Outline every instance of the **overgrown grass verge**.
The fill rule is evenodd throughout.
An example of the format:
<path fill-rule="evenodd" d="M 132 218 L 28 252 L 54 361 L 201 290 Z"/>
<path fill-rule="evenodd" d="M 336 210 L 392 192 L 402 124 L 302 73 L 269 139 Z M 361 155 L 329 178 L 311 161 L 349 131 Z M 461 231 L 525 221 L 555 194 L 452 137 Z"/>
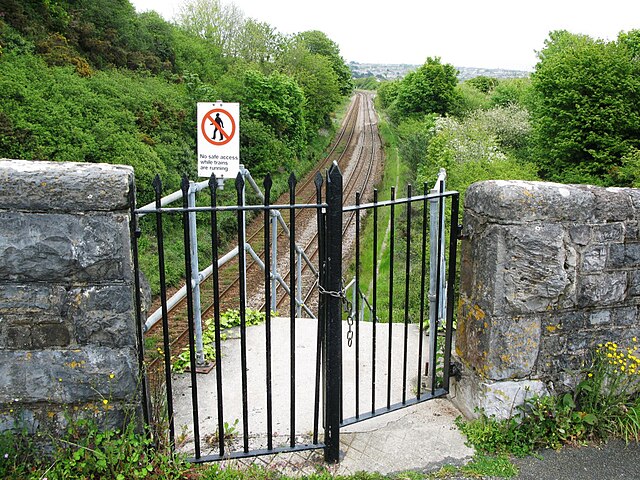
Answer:
<path fill-rule="evenodd" d="M 373 278 L 375 273 L 377 281 L 377 315 L 380 321 L 386 322 L 389 318 L 389 302 L 391 259 L 390 241 L 391 211 L 389 207 L 377 209 L 377 259 L 373 258 L 374 221 L 372 210 L 367 215 L 362 225 L 360 260 L 360 288 L 371 304 L 373 296 Z M 411 169 L 400 157 L 398 151 L 398 138 L 393 128 L 385 117 L 381 115 L 379 123 L 379 130 L 382 138 L 385 156 L 384 169 L 381 183 L 377 187 L 379 193 L 378 200 L 383 201 L 391 199 L 391 188 L 396 187 L 396 199 L 406 195 L 405 186 L 412 181 L 413 173 Z M 393 281 L 393 298 L 404 298 L 405 285 L 404 280 L 404 264 L 406 248 L 406 222 L 401 221 L 406 217 L 406 208 L 395 207 L 395 225 L 393 266 L 394 270 Z M 392 316 L 393 321 L 403 321 L 404 305 L 402 301 L 394 301 Z M 355 276 L 355 264 L 351 264 L 347 274 L 348 278 Z"/>

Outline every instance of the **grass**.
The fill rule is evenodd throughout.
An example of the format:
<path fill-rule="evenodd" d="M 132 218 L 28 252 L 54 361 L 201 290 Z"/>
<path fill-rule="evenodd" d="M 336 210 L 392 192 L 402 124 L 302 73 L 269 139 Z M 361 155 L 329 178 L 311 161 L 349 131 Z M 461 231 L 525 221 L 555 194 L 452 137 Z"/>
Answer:
<path fill-rule="evenodd" d="M 478 455 L 464 467 L 443 467 L 439 472 L 428 474 L 411 471 L 391 475 L 363 472 L 347 475 L 334 476 L 325 468 L 319 465 L 313 474 L 291 477 L 279 473 L 273 469 L 253 465 L 248 467 L 222 467 L 216 463 L 196 465 L 186 462 L 184 457 L 155 446 L 148 436 L 136 430 L 132 422 L 121 430 L 102 431 L 91 420 L 72 420 L 60 437 L 34 438 L 20 432 L 7 432 L 0 434 L 0 478 L 11 480 L 44 480 L 105 479 L 124 480 L 132 479 L 165 480 L 181 479 L 200 480 L 285 480 L 293 478 L 316 480 L 420 480 L 449 478 L 453 475 L 463 475 L 472 477 L 487 476 L 510 478 L 516 473 L 507 458 Z M 43 439 L 50 444 L 49 453 L 41 454 L 35 444 Z"/>
<path fill-rule="evenodd" d="M 378 257 L 375 261 L 377 272 L 377 315 L 380 321 L 386 322 L 389 318 L 389 305 L 388 298 L 391 262 L 389 238 L 391 212 L 390 208 L 379 208 L 377 222 L 377 245 Z M 397 144 L 397 137 L 387 119 L 381 117 L 379 125 L 384 148 L 385 156 L 384 170 L 381 184 L 377 187 L 379 192 L 379 201 L 390 200 L 392 187 L 409 183 L 412 177 L 411 169 L 399 158 Z M 369 212 L 363 223 L 363 230 L 361 236 L 361 257 L 360 281 L 361 289 L 371 304 L 373 296 L 373 282 L 374 270 L 373 245 L 374 229 L 373 212 Z M 407 243 L 400 240 L 396 234 L 395 243 L 393 289 L 395 298 L 404 298 L 404 276 L 397 274 L 400 270 L 404 271 L 404 249 Z M 395 302 L 392 315 L 393 321 L 403 321 L 404 311 L 403 302 Z M 396 227 L 400 228 L 404 208 L 395 207 Z M 351 264 L 347 276 L 351 279 L 355 274 L 355 264 Z M 396 191 L 396 198 L 403 196 L 402 192 Z"/>

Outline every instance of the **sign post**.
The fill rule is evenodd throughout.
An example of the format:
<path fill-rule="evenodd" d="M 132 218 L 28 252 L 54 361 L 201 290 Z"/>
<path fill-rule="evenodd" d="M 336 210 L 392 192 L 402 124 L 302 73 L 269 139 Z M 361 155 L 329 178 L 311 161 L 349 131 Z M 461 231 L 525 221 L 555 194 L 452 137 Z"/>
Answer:
<path fill-rule="evenodd" d="M 214 103 L 208 102 L 198 102 L 197 107 L 197 141 L 198 177 L 210 177 L 212 173 L 219 179 L 225 180 L 230 178 L 234 180 L 239 172 L 240 163 L 239 144 L 239 103 L 223 103 L 219 101 Z"/>

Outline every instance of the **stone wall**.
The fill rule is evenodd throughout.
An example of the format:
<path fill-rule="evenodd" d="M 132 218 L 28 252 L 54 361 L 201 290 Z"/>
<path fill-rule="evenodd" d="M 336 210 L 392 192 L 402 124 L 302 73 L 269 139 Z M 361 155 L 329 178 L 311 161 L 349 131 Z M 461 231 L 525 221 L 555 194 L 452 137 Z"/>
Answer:
<path fill-rule="evenodd" d="M 90 164 L 0 160 L 0 430 L 17 426 L 35 430 L 56 429 L 65 424 L 69 415 L 93 416 L 109 424 L 121 424 L 125 412 L 138 411 L 140 402 L 138 373 L 133 270 L 130 245 L 130 201 L 133 185 L 133 171 L 130 167 Z"/>
<path fill-rule="evenodd" d="M 560 392 L 572 386 L 580 369 L 587 363 L 597 344 L 611 340 L 629 346 L 634 336 L 640 337 L 640 190 L 605 188 L 532 182 L 489 181 L 472 185 L 466 193 L 462 249 L 460 299 L 456 345 L 456 354 L 463 367 L 463 376 L 454 387 L 453 399 L 467 416 L 474 416 L 476 406 L 500 417 L 507 417 L 527 394 Z"/>

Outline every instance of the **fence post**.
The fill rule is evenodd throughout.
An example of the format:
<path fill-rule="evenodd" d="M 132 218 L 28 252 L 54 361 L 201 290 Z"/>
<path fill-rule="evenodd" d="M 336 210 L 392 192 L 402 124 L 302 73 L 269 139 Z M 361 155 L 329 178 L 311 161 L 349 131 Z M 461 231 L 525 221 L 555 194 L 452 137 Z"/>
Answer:
<path fill-rule="evenodd" d="M 341 292 L 342 262 L 342 192 L 343 180 L 342 175 L 335 161 L 327 173 L 327 187 L 326 196 L 327 208 L 325 229 L 326 233 L 326 273 L 325 277 L 326 303 L 326 357 L 325 368 L 326 390 L 325 417 L 325 461 L 334 463 L 339 461 L 340 443 L 340 408 L 342 365 L 342 322 L 341 299 L 336 292 Z"/>

